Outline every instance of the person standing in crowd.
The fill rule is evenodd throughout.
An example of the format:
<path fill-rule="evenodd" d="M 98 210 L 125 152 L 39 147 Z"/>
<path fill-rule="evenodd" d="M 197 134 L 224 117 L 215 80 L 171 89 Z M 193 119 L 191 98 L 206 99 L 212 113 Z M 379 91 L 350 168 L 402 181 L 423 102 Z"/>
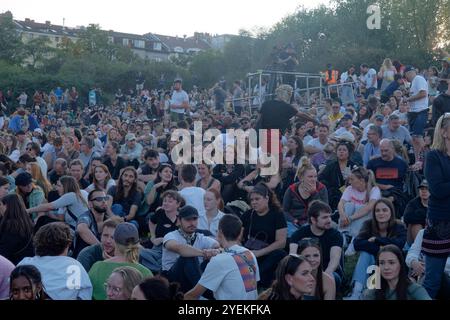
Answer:
<path fill-rule="evenodd" d="M 450 229 L 450 215 L 448 209 L 450 206 L 450 114 L 443 114 L 439 119 L 436 125 L 432 149 L 427 155 L 425 171 L 425 175 L 429 185 L 430 196 L 428 201 L 427 220 L 427 225 L 424 232 L 422 247 L 425 257 L 426 270 L 423 284 L 431 298 L 435 298 L 441 286 L 441 282 L 444 272 L 446 260 L 450 253 L 450 236 L 448 232 Z"/>
<path fill-rule="evenodd" d="M 224 252 L 212 257 L 196 286 L 185 294 L 185 300 L 190 300 L 197 299 L 207 290 L 212 290 L 215 300 L 256 300 L 258 295 L 257 290 L 257 283 L 259 280 L 259 273 L 257 260 L 253 253 L 240 245 L 240 239 L 242 235 L 243 229 L 241 220 L 236 216 L 227 214 L 223 216 L 219 221 L 218 234 L 217 238 L 221 247 L 224 249 Z"/>
<path fill-rule="evenodd" d="M 408 125 L 412 138 L 412 143 L 414 148 L 414 152 L 416 165 L 423 163 L 423 159 L 421 159 L 420 154 L 424 146 L 423 134 L 428 118 L 429 103 L 428 92 L 428 85 L 424 77 L 418 74 L 415 68 L 411 66 L 407 66 L 405 69 L 404 74 L 406 78 L 411 84 L 409 96 L 406 100 L 410 103 L 410 109 L 408 115 Z M 421 164 L 419 168 L 423 168 Z"/>
<path fill-rule="evenodd" d="M 71 230 L 67 224 L 60 222 L 54 222 L 43 226 L 37 232 L 34 237 L 35 256 L 30 258 L 24 258 L 17 266 L 28 265 L 33 265 L 39 270 L 42 276 L 42 282 L 50 298 L 54 300 L 91 300 L 92 294 L 92 285 L 88 275 L 81 264 L 73 258 L 67 256 L 73 238 Z M 70 278 L 73 272 L 77 272 L 79 281 L 76 286 L 68 285 L 72 280 Z"/>
<path fill-rule="evenodd" d="M 444 78 L 445 82 L 447 83 L 447 90 L 442 92 L 436 99 L 434 99 L 432 107 L 432 119 L 431 121 L 432 125 L 436 126 L 438 119 L 444 114 L 448 112 L 450 112 L 450 87 L 448 84 L 450 84 L 450 74 L 448 74 L 447 78 Z M 450 56 L 449 59 L 450 61 Z"/>
<path fill-rule="evenodd" d="M 189 97 L 187 93 L 182 89 L 182 79 L 175 79 L 174 84 L 174 90 L 171 97 L 170 104 L 170 113 L 172 121 L 179 121 L 184 120 L 185 113 L 189 108 Z"/>
<path fill-rule="evenodd" d="M 359 80 L 361 84 L 361 88 L 364 89 L 364 96 L 366 100 L 369 96 L 374 94 L 377 88 L 377 73 L 375 69 L 371 68 L 366 64 L 365 63 L 360 66 L 360 68 L 361 74 Z"/>

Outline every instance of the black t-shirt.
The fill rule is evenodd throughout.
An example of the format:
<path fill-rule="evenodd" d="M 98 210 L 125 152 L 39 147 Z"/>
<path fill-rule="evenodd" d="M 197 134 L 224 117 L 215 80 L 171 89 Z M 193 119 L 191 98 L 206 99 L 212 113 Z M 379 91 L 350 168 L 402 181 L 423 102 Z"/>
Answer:
<path fill-rule="evenodd" d="M 291 105 L 283 101 L 275 100 L 263 102 L 260 113 L 262 117 L 261 122 L 261 128 L 257 129 L 279 129 L 283 132 L 290 126 L 289 120 L 299 112 Z"/>
<path fill-rule="evenodd" d="M 150 218 L 151 222 L 156 225 L 155 233 L 155 237 L 158 238 L 163 237 L 168 233 L 177 230 L 178 228 L 176 224 L 176 220 L 173 222 L 167 217 L 164 210 L 160 209 L 155 212 Z"/>
<path fill-rule="evenodd" d="M 384 161 L 381 157 L 370 160 L 366 167 L 374 172 L 377 183 L 387 185 L 391 185 L 400 190 L 404 189 L 403 188 L 404 182 L 408 167 L 405 161 L 398 157 L 394 157 L 393 161 Z"/>
<path fill-rule="evenodd" d="M 282 64 L 283 68 L 283 70 L 288 71 L 293 71 L 296 65 L 296 63 L 291 59 L 286 62 Z M 295 58 L 295 54 L 289 53 L 285 51 L 284 51 L 279 54 L 279 59 L 284 60 L 292 56 L 294 58 Z"/>
<path fill-rule="evenodd" d="M 405 210 L 403 218 L 405 224 L 408 226 L 408 225 L 419 224 L 425 227 L 426 222 L 427 208 L 428 207 L 423 206 L 420 197 L 416 197 L 409 202 L 406 207 Z"/>
<path fill-rule="evenodd" d="M 324 270 L 326 269 L 329 263 L 330 259 L 330 251 L 332 247 L 337 246 L 342 248 L 343 244 L 343 238 L 341 233 L 337 230 L 333 228 L 325 231 L 325 233 L 321 236 L 317 236 L 312 233 L 310 225 L 303 225 L 300 229 L 293 233 L 290 239 L 290 243 L 297 243 L 301 240 L 305 238 L 318 238 L 320 243 L 322 254 L 322 265 Z"/>
<path fill-rule="evenodd" d="M 145 175 L 149 175 L 154 174 L 157 170 L 158 169 L 154 169 L 147 164 L 144 164 L 141 168 L 142 173 L 140 174 Z"/>
<path fill-rule="evenodd" d="M 52 185 L 55 185 L 59 179 L 60 177 L 61 179 L 62 175 L 59 175 L 55 172 L 57 171 L 53 171 L 51 172 L 50 172 L 49 176 L 49 180 Z"/>
<path fill-rule="evenodd" d="M 90 183 L 83 178 L 81 178 L 78 182 L 78 183 L 80 187 L 80 189 L 84 189 L 83 190 L 87 188 L 90 184 Z"/>
<path fill-rule="evenodd" d="M 248 240 L 250 231 L 250 237 L 272 244 L 276 238 L 276 231 L 280 229 L 287 228 L 287 224 L 283 213 L 271 210 L 263 216 L 258 215 L 255 211 L 250 210 L 242 215 L 241 219 L 243 224 L 244 230 L 244 242 Z"/>
<path fill-rule="evenodd" d="M 141 202 L 142 197 L 142 193 L 138 191 L 131 193 L 127 197 L 123 198 L 120 202 L 115 202 L 117 201 L 113 200 L 113 204 L 118 204 L 122 205 L 124 213 L 129 214 L 131 206 L 134 205 L 139 206 Z M 108 195 L 111 195 L 114 199 L 116 194 L 117 188 L 117 186 L 111 186 L 108 191 Z"/>
<path fill-rule="evenodd" d="M 127 166 L 127 162 L 123 159 L 124 158 L 118 157 L 117 160 L 115 167 L 112 163 L 110 158 L 108 157 L 104 160 L 103 164 L 107 166 L 112 178 L 112 179 L 116 180 L 118 179 L 120 174 L 120 170 L 126 167 Z"/>

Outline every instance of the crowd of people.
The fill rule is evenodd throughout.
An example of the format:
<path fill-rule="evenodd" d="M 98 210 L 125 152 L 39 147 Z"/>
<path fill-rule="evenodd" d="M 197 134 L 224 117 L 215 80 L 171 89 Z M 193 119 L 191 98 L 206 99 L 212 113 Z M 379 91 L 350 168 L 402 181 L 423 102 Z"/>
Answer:
<path fill-rule="evenodd" d="M 65 299 L 130 300 L 230 299 L 235 300 L 333 300 L 337 299 L 408 300 L 450 299 L 450 164 L 450 56 L 442 61 L 442 72 L 433 67 L 424 75 L 412 66 L 393 64 L 387 58 L 378 72 L 364 64 L 360 66 L 360 76 L 356 76 L 354 65 L 341 75 L 330 66 L 327 80 L 358 83 L 358 93 L 350 103 L 333 94 L 329 98 L 321 97 L 322 92 L 313 93 L 310 103 L 290 85 L 290 78 L 268 93 L 270 80 L 263 82 L 265 95 L 254 99 L 245 94 L 240 81 L 235 81 L 230 89 L 223 79 L 209 90 L 194 87 L 189 93 L 183 90 L 182 79 L 175 79 L 171 90 L 149 90 L 139 81 L 136 90 L 117 91 L 114 102 L 105 106 L 100 99 L 101 89 L 91 89 L 88 104 L 83 106 L 75 88 L 63 90 L 59 87 L 48 93 L 36 90 L 31 102 L 24 91 L 17 97 L 9 90 L 0 96 L 0 299 L 57 300 Z M 175 129 L 193 130 L 194 121 L 201 121 L 203 130 L 215 128 L 225 135 L 228 129 L 267 129 L 269 137 L 280 131 L 280 150 L 268 150 L 281 156 L 276 174 L 264 175 L 263 163 L 222 163 L 176 164 L 171 153 L 180 140 L 171 135 Z M 236 147 L 234 139 L 224 139 L 224 147 Z M 287 46 L 284 62 L 293 61 L 289 54 L 292 48 Z"/>

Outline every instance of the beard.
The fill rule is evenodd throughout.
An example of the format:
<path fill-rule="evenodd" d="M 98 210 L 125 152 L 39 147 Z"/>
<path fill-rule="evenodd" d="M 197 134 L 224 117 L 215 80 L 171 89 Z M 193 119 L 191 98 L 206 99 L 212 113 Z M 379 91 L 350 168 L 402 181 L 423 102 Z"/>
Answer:
<path fill-rule="evenodd" d="M 104 208 L 96 206 L 93 207 L 93 208 L 96 212 L 101 213 L 106 213 L 107 209 L 106 207 Z"/>

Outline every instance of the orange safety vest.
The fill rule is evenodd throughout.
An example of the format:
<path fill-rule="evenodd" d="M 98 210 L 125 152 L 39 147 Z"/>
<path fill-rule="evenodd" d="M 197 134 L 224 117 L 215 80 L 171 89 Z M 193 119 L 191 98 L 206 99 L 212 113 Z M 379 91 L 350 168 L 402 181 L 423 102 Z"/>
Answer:
<path fill-rule="evenodd" d="M 337 84 L 339 73 L 337 70 L 332 70 L 331 73 L 331 77 L 330 79 L 330 74 L 328 70 L 327 70 L 322 73 L 325 75 L 325 83 L 329 85 Z"/>

